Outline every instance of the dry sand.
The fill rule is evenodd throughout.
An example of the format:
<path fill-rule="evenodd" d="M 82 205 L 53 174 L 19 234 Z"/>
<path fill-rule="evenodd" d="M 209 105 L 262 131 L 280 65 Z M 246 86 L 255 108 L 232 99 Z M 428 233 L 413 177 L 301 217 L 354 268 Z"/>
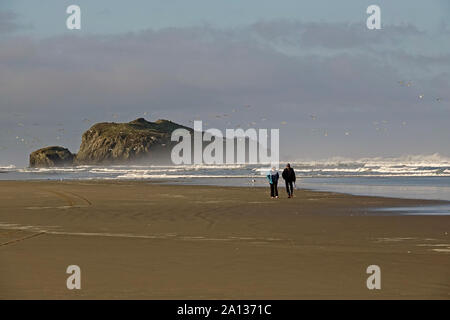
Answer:
<path fill-rule="evenodd" d="M 416 205 L 430 205 L 438 202 L 354 196 L 340 194 L 299 190 L 294 199 L 288 199 L 283 192 L 278 200 L 268 198 L 267 189 L 249 188 L 159 185 L 143 182 L 74 181 L 70 182 L 33 181 L 25 182 L 0 182 L 0 299 L 264 299 L 355 298 L 359 299 L 402 298 L 412 299 L 427 298 L 450 299 L 450 216 L 426 216 L 374 215 L 371 209 L 379 207 L 408 207 Z M 70 291 L 66 287 L 66 267 L 73 264 L 81 267 L 83 289 Z M 366 267 L 373 264 L 381 267 L 381 290 L 368 290 L 366 286 Z"/>

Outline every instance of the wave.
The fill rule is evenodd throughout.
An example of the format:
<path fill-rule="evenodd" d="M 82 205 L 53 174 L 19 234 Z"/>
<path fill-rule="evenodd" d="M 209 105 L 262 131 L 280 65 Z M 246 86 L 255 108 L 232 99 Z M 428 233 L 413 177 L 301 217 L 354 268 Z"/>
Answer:
<path fill-rule="evenodd" d="M 160 171 L 169 172 L 179 172 L 184 170 L 186 169 L 124 169 L 117 169 L 103 168 L 100 168 L 96 169 L 92 169 L 88 172 L 94 173 L 107 174 L 115 174 L 113 173 L 121 174 L 125 173 L 127 174 L 129 173 L 146 174 L 153 172 L 162 172 Z"/>
<path fill-rule="evenodd" d="M 161 174 L 157 175 L 143 174 L 136 174 L 131 173 L 123 175 L 117 177 L 117 179 L 183 179 L 206 178 L 255 178 L 255 176 L 249 175 L 173 175 Z"/>
<path fill-rule="evenodd" d="M 422 166 L 445 167 L 450 166 L 450 158 L 439 154 L 438 152 L 430 155 L 405 155 L 397 157 L 383 157 L 363 158 L 353 159 L 355 158 L 337 157 L 332 157 L 327 159 L 317 160 L 296 160 L 291 162 L 290 164 L 316 166 L 343 166 L 356 165 L 377 166 L 415 166 L 419 167 Z"/>
<path fill-rule="evenodd" d="M 266 175 L 270 168 L 267 164 L 239 164 L 205 165 L 191 164 L 193 165 L 117 165 L 107 166 L 89 165 L 55 168 L 17 168 L 13 165 L 1 166 L 2 179 L 71 179 L 143 179 L 218 178 L 249 178 Z M 432 155 L 411 155 L 394 158 L 369 158 L 353 159 L 338 157 L 322 160 L 307 161 L 303 160 L 291 161 L 298 177 L 417 177 L 450 177 L 450 159 L 437 154 Z"/>
<path fill-rule="evenodd" d="M 13 171 L 17 168 L 16 167 L 15 165 L 0 165 L 0 171 L 4 172 L 2 171 L 4 171 L 8 172 Z"/>
<path fill-rule="evenodd" d="M 77 172 L 81 172 L 86 171 L 86 168 L 80 167 L 66 167 L 62 168 L 56 167 L 53 167 L 49 168 L 24 168 L 16 170 L 19 172 L 26 173 L 64 173 Z"/>

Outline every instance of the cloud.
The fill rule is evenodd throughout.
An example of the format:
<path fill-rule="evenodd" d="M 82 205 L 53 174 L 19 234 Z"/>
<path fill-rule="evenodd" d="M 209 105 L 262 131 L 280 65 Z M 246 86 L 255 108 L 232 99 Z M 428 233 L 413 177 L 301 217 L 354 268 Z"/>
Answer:
<path fill-rule="evenodd" d="M 22 25 L 17 22 L 18 15 L 10 11 L 0 11 L 0 35 L 3 34 L 8 34 L 13 33 L 24 28 L 26 27 Z"/>
<path fill-rule="evenodd" d="M 326 130 L 363 130 L 374 121 L 387 120 L 391 123 L 414 120 L 421 121 L 422 135 L 417 141 L 435 141 L 426 146 L 431 149 L 434 145 L 449 149 L 448 143 L 435 138 L 428 131 L 440 129 L 439 136 L 447 136 L 448 129 L 439 125 L 448 109 L 448 105 L 442 102 L 438 108 L 432 106 L 433 98 L 425 104 L 416 97 L 424 91 L 426 97 L 440 96 L 445 102 L 450 100 L 447 84 L 450 66 L 445 52 L 438 56 L 403 50 L 405 44 L 389 47 L 387 44 L 403 34 L 414 39 L 423 36 L 413 28 L 398 28 L 389 40 L 374 38 L 373 42 L 367 40 L 354 25 L 285 23 L 278 22 L 260 24 L 234 29 L 218 29 L 210 26 L 183 28 L 171 28 L 116 35 L 67 35 L 41 39 L 19 36 L 3 38 L 0 53 L 0 120 L 7 126 L 15 123 L 4 117 L 5 112 L 20 112 L 27 116 L 21 122 L 27 124 L 35 122 L 53 124 L 66 118 L 67 130 L 79 138 L 82 119 L 88 118 L 94 121 L 128 121 L 147 111 L 151 119 L 164 117 L 187 124 L 187 120 L 198 119 L 208 121 L 211 126 L 225 125 L 214 118 L 218 114 L 230 114 L 229 121 L 235 126 L 266 118 L 271 120 L 257 125 L 279 127 L 282 120 L 292 126 L 285 130 L 294 137 L 307 135 L 304 130 L 311 125 L 310 114 L 317 115 Z M 328 147 L 331 154 L 336 154 L 336 150 L 364 150 L 368 145 L 362 135 L 350 145 L 337 141 Z M 326 30 L 331 29 L 349 32 L 334 43 Z M 414 87 L 408 88 L 398 86 L 398 80 L 414 80 Z M 233 110 L 248 104 L 253 108 L 232 114 Z M 409 141 L 415 131 L 410 131 L 408 136 L 402 136 L 403 141 Z M 107 118 L 117 112 L 124 117 L 117 119 Z M 69 147 L 75 151 L 79 142 L 75 140 Z M 385 141 L 380 148 L 386 152 L 395 148 L 388 149 Z M 317 148 L 312 137 L 310 148 Z M 445 152 L 433 148 L 433 152 Z"/>
<path fill-rule="evenodd" d="M 171 109 L 190 108 L 200 111 L 254 101 L 268 108 L 276 104 L 292 105 L 306 109 L 318 108 L 332 111 L 338 106 L 354 106 L 370 108 L 390 108 L 402 99 L 402 93 L 394 86 L 404 72 L 395 65 L 397 61 L 416 63 L 420 59 L 423 65 L 431 64 L 446 65 L 449 59 L 408 55 L 396 51 L 397 56 L 391 55 L 392 63 L 388 63 L 371 50 L 364 52 L 351 50 L 353 46 L 347 41 L 348 51 L 323 51 L 319 54 L 288 54 L 272 45 L 283 32 L 279 24 L 269 30 L 266 23 L 264 32 L 254 25 L 245 30 L 221 30 L 210 27 L 174 28 L 111 36 L 62 36 L 39 40 L 15 37 L 4 41 L 0 55 L 0 80 L 5 80 L 0 92 L 14 108 L 76 108 L 88 110 L 94 106 L 101 108 L 117 108 L 147 105 Z M 313 41 L 311 35 L 301 40 L 311 47 L 323 42 L 318 37 Z M 319 29 L 318 34 L 324 34 L 329 25 L 312 27 L 309 23 L 306 33 Z M 256 27 L 269 43 L 263 43 L 252 33 Z M 364 39 L 356 37 L 356 43 L 362 43 Z M 306 44 L 300 43 L 299 50 Z"/>
<path fill-rule="evenodd" d="M 310 22 L 306 23 L 298 21 L 282 20 L 277 21 L 261 22 L 253 24 L 248 30 L 259 36 L 266 41 L 273 43 L 288 45 L 299 45 L 303 47 L 312 47 L 332 49 L 342 49 L 366 47 L 383 44 L 394 45 L 400 42 L 404 42 L 406 37 L 423 35 L 414 25 L 390 25 L 384 26 L 382 30 L 373 31 L 366 28 L 364 22 L 358 23 L 350 23 L 338 22 L 340 23 Z"/>

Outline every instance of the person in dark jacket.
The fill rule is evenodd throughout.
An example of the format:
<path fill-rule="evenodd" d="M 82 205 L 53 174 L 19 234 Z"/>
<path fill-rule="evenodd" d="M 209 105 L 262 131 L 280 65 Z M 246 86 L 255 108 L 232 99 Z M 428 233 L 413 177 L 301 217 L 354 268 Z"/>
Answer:
<path fill-rule="evenodd" d="M 286 190 L 288 194 L 288 198 L 294 197 L 293 196 L 293 183 L 295 183 L 296 179 L 295 173 L 293 167 L 292 169 L 289 163 L 288 163 L 282 174 L 282 176 L 285 181 L 286 186 Z"/>
<path fill-rule="evenodd" d="M 270 186 L 271 194 L 271 198 L 278 198 L 278 189 L 277 187 L 279 178 L 279 174 L 275 167 L 273 167 L 269 173 L 268 172 L 267 178 L 269 182 Z"/>

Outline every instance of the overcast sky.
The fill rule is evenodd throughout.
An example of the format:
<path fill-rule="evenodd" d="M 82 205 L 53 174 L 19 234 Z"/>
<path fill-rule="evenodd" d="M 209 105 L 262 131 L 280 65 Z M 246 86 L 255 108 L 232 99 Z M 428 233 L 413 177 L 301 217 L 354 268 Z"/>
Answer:
<path fill-rule="evenodd" d="M 450 42 L 450 1 L 336 1 L 260 0 L 122 1 L 0 0 L 0 165 L 12 164 L 26 165 L 29 151 L 48 145 L 61 145 L 77 152 L 83 132 L 93 123 L 101 121 L 129 121 L 141 116 L 153 121 L 162 117 L 187 125 L 193 120 L 204 120 L 205 127 L 228 128 L 240 127 L 280 128 L 282 159 L 314 159 L 340 156 L 353 158 L 437 153 L 450 157 Z M 66 30 L 66 6 L 77 3 L 82 8 L 82 30 Z M 366 6 L 377 3 L 381 8 L 382 30 L 366 29 Z"/>

